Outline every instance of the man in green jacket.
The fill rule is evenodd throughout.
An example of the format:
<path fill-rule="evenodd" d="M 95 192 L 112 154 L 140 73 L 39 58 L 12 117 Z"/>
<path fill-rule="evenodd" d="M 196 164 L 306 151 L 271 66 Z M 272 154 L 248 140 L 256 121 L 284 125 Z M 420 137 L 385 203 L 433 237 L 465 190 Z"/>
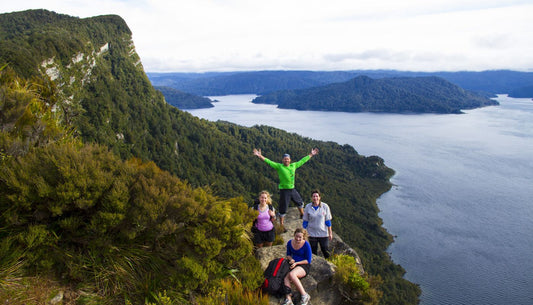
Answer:
<path fill-rule="evenodd" d="M 289 154 L 283 154 L 282 163 L 275 162 L 263 156 L 260 149 L 254 149 L 253 153 L 277 171 L 280 180 L 279 185 L 280 198 L 278 211 L 280 215 L 280 223 L 283 230 L 285 230 L 284 225 L 284 218 L 291 200 L 296 203 L 300 212 L 300 217 L 303 217 L 303 201 L 299 193 L 295 188 L 295 170 L 298 168 L 319 152 L 318 148 L 313 148 L 310 154 L 304 157 L 297 162 L 291 163 L 291 158 Z"/>

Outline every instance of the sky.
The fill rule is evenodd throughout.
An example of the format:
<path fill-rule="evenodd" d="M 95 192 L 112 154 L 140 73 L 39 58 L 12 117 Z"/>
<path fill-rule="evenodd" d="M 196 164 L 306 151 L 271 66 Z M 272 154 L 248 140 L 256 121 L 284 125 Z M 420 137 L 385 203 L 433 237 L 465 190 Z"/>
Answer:
<path fill-rule="evenodd" d="M 533 72 L 533 0 L 267 0 L 53 0 L 0 0 L 0 13 L 42 8 L 59 13 L 83 18 L 109 14 L 121 15 L 131 29 L 136 50 L 147 72 L 197 72 L 220 71 L 294 70 L 355 70 L 388 69 L 408 71 L 478 71 L 502 69 Z"/>

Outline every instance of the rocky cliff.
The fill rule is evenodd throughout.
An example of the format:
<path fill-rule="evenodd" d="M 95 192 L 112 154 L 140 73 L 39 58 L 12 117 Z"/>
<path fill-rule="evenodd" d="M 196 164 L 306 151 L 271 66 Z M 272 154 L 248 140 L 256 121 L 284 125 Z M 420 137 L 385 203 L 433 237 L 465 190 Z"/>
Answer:
<path fill-rule="evenodd" d="M 312 296 L 311 303 L 314 305 L 328 305 L 341 304 L 343 299 L 333 281 L 336 266 L 324 259 L 319 251 L 319 255 L 313 255 L 310 274 L 301 281 L 307 292 Z M 270 247 L 261 248 L 257 250 L 256 255 L 260 262 L 263 270 L 267 268 L 268 264 L 273 258 L 286 256 L 286 242 L 291 239 L 296 228 L 301 227 L 302 221 L 299 217 L 299 211 L 294 207 L 289 209 L 288 213 L 285 219 L 285 226 L 288 232 L 281 234 L 283 244 Z M 343 254 L 355 257 L 357 263 L 361 274 L 364 273 L 362 263 L 357 253 L 351 248 L 334 232 L 334 237 L 330 244 L 333 254 Z M 279 304 L 281 300 L 272 296 L 270 298 L 270 305 Z M 300 297 L 299 293 L 293 289 L 294 300 L 299 301 Z"/>

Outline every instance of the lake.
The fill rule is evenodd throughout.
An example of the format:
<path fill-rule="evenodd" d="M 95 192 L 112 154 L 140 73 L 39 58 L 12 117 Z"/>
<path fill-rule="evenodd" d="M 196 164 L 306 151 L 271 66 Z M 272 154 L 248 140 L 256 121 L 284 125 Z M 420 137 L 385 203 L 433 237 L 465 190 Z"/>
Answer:
<path fill-rule="evenodd" d="M 303 111 L 279 109 L 272 105 L 257 105 L 250 103 L 255 95 L 235 95 L 210 98 L 220 100 L 210 109 L 188 110 L 193 115 L 213 121 L 222 120 L 245 126 L 268 125 L 315 139 L 352 145 L 361 155 L 379 155 L 397 174 L 392 178 L 393 188 L 378 199 L 378 204 L 385 228 L 395 236 L 395 242 L 387 249 L 394 261 L 406 268 L 405 278 L 422 286 L 421 304 L 516 305 L 533 304 L 533 101 L 529 99 L 514 99 L 500 94 L 497 99 L 501 105 L 465 111 L 462 115 L 421 114 L 417 115 Z"/>

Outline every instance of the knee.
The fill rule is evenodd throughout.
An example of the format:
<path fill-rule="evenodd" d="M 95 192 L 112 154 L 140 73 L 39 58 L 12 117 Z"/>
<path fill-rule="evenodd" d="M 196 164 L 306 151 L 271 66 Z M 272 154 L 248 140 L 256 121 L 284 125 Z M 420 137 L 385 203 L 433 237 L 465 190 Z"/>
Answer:
<path fill-rule="evenodd" d="M 293 282 L 297 281 L 299 279 L 296 273 L 297 272 L 290 272 L 288 275 L 290 281 Z"/>

